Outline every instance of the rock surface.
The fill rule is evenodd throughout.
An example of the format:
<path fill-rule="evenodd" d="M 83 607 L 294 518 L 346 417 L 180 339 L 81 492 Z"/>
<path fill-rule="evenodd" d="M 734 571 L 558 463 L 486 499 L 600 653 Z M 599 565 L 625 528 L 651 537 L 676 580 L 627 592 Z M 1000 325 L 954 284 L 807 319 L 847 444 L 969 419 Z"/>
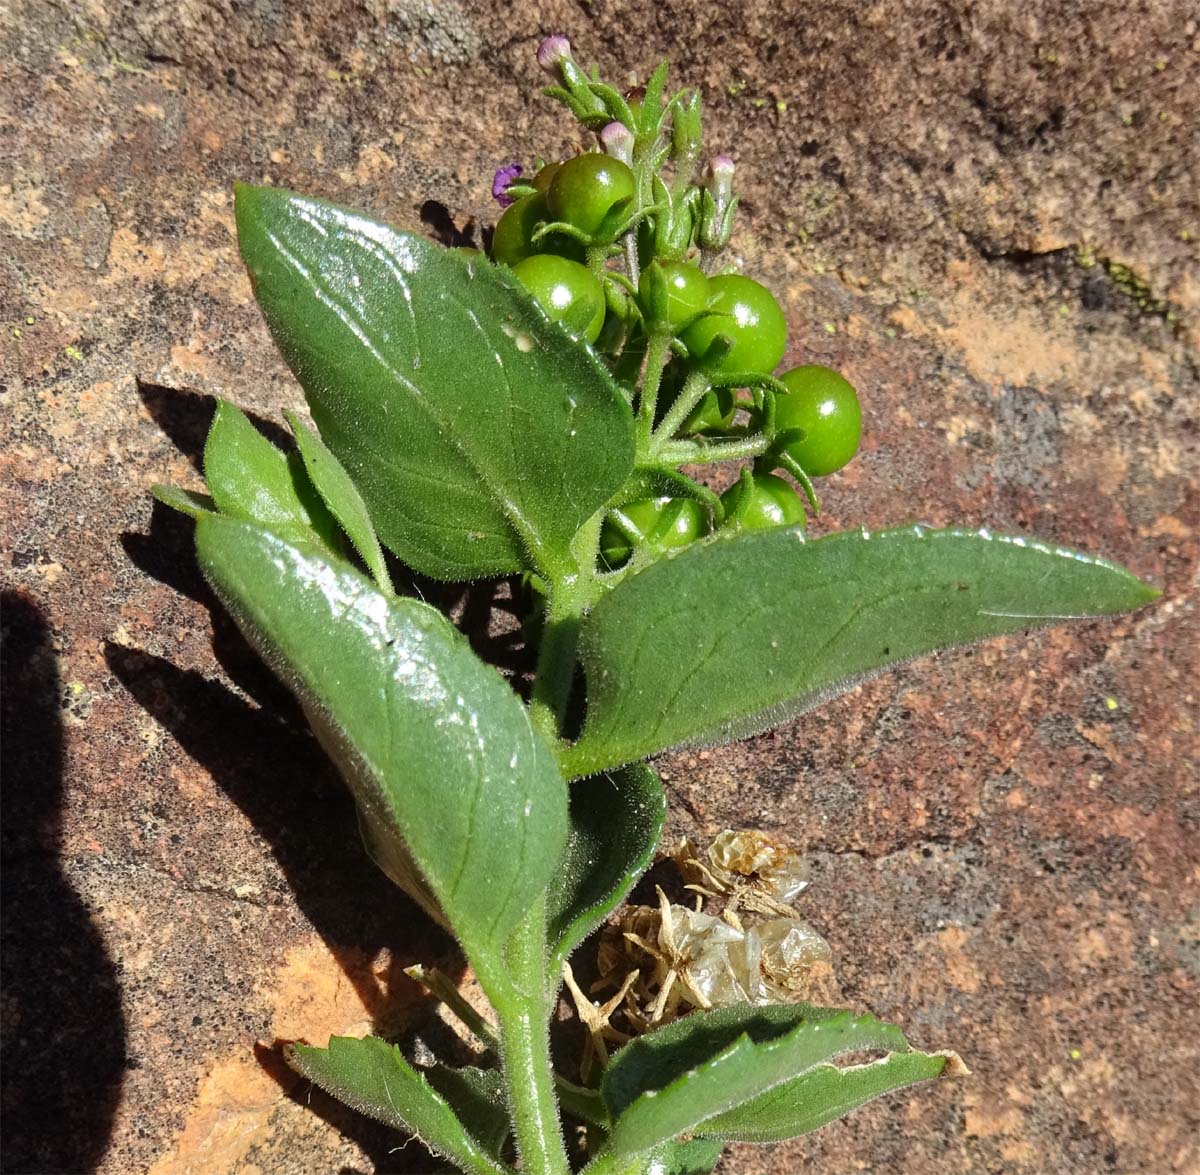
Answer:
<path fill-rule="evenodd" d="M 151 482 L 199 483 L 194 466 L 217 394 L 274 421 L 301 396 L 271 347 L 235 252 L 230 192 L 236 178 L 278 183 L 353 204 L 417 230 L 448 215 L 470 232 L 495 219 L 489 185 L 497 161 L 566 152 L 574 141 L 538 87 L 532 53 L 541 34 L 562 30 L 613 78 L 671 55 L 677 80 L 703 87 L 709 141 L 736 156 L 744 201 L 736 252 L 782 299 L 793 331 L 789 359 L 833 364 L 862 389 L 870 424 L 864 457 L 826 485 L 821 529 L 908 521 L 988 523 L 1105 553 L 1166 588 L 1161 603 L 1136 616 L 996 642 L 892 672 L 779 732 L 730 748 L 664 761 L 676 833 L 758 825 L 809 849 L 816 873 L 801 910 L 833 944 L 843 1000 L 904 1024 L 917 1045 L 958 1049 L 975 1075 L 886 1101 L 797 1144 L 729 1151 L 722 1172 L 1197 1172 L 1196 1018 L 1200 955 L 1196 702 L 1200 288 L 1196 96 L 1200 89 L 1200 29 L 1189 4 L 896 0 L 799 5 L 482 4 L 477 0 L 15 0 L 0 18 L 0 316 L 3 327 L 0 516 L 5 582 L 5 1171 L 345 1172 L 430 1170 L 428 1157 L 287 1079 L 270 1047 L 280 1039 L 412 1024 L 420 1000 L 398 969 L 415 961 L 453 963 L 446 941 L 374 873 L 358 849 L 350 806 L 279 687 L 246 653 L 198 580 L 187 527 L 148 500 Z"/>

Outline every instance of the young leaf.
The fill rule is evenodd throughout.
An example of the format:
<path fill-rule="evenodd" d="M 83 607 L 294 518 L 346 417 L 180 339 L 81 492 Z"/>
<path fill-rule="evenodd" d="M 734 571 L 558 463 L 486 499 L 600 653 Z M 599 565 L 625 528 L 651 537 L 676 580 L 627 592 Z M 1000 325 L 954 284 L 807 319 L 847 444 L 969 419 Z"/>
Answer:
<path fill-rule="evenodd" d="M 786 528 L 711 540 L 654 564 L 621 583 L 596 605 L 581 632 L 580 651 L 587 675 L 588 709 L 582 739 L 559 760 L 571 776 L 591 774 L 680 745 L 708 744 L 748 736 L 796 715 L 885 667 L 936 650 L 1039 625 L 1136 608 L 1156 598 L 1157 591 L 1113 564 L 1038 542 L 975 531 L 905 528 L 880 533 L 844 532 L 806 543 L 799 529 Z"/>
<path fill-rule="evenodd" d="M 346 534 L 381 589 L 391 594 L 392 586 L 383 554 L 367 509 L 352 480 L 332 453 L 321 440 L 295 413 L 285 411 L 285 416 L 292 428 L 309 479 L 324 503 Z"/>
<path fill-rule="evenodd" d="M 332 1037 L 326 1049 L 299 1044 L 288 1047 L 287 1059 L 294 1069 L 331 1095 L 360 1112 L 417 1137 L 428 1149 L 449 1159 L 473 1175 L 496 1175 L 509 1169 L 494 1158 L 495 1126 L 484 1124 L 485 1139 L 473 1134 L 451 1106 L 465 1093 L 471 1080 L 450 1078 L 450 1070 L 424 1072 L 408 1064 L 397 1047 L 377 1038 Z M 480 1119 L 477 1114 L 480 1088 L 471 1090 L 468 1102 L 471 1108 L 470 1118 L 478 1129 Z M 447 1085 L 456 1092 L 449 1097 L 436 1085 Z"/>
<path fill-rule="evenodd" d="M 157 484 L 151 487 L 151 493 L 154 498 L 162 503 L 195 519 L 205 514 L 217 513 L 216 503 L 209 495 L 164 484 Z"/>
<path fill-rule="evenodd" d="M 667 810 L 659 776 L 646 766 L 639 764 L 578 783 L 571 788 L 569 812 L 570 830 L 564 854 L 547 894 L 547 939 L 551 947 L 550 977 L 556 981 L 564 960 L 623 899 L 653 859 Z"/>
<path fill-rule="evenodd" d="M 248 640 L 297 694 L 321 743 L 342 772 L 377 837 L 389 830 L 416 864 L 486 987 L 505 986 L 504 944 L 529 907 L 543 895 L 557 869 L 567 836 L 567 791 L 549 748 L 531 727 L 524 707 L 502 678 L 474 655 L 467 643 L 434 609 L 412 600 L 385 595 L 355 569 L 316 550 L 292 545 L 267 529 L 218 517 L 197 522 L 197 547 L 202 570 Z"/>
<path fill-rule="evenodd" d="M 570 571 L 568 547 L 577 530 L 621 485 L 633 465 L 632 414 L 611 377 L 591 351 L 548 320 L 511 274 L 481 258 L 472 260 L 333 205 L 286 191 L 240 186 L 236 206 L 240 247 L 261 307 L 283 355 L 302 384 L 320 434 L 358 486 L 382 541 L 413 567 L 433 577 L 459 580 L 532 568 L 554 578 Z"/>
<path fill-rule="evenodd" d="M 332 549 L 337 549 L 338 526 L 311 484 L 298 455 L 284 455 L 254 427 L 242 411 L 226 401 L 219 401 L 204 451 L 204 470 L 210 493 L 222 515 L 264 525 L 291 541 L 305 543 L 319 542 Z"/>
<path fill-rule="evenodd" d="M 760 1099 L 847 1052 L 870 1049 L 905 1055 L 911 1052 L 899 1029 L 866 1016 L 803 1005 L 752 1006 L 743 1004 L 707 1012 L 698 1012 L 636 1039 L 615 1055 L 604 1075 L 601 1090 L 614 1121 L 607 1148 L 618 1156 L 647 1151 L 684 1132 L 737 1137 L 743 1110 L 748 1114 L 746 1129 L 769 1130 L 774 1122 L 794 1112 L 790 1104 Z M 944 1054 L 929 1062 L 929 1077 L 941 1072 L 949 1059 Z M 902 1084 L 917 1080 L 906 1070 Z M 870 1097 L 895 1086 L 887 1084 Z M 827 1121 L 845 1111 L 830 1112 Z M 831 1111 L 832 1099 L 822 1108 Z"/>

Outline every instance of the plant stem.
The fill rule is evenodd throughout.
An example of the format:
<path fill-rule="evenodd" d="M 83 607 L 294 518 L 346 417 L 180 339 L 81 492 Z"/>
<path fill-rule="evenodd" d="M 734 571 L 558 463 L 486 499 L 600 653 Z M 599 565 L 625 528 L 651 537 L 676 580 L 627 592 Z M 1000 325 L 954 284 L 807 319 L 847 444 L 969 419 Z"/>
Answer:
<path fill-rule="evenodd" d="M 699 441 L 682 441 L 663 444 L 657 451 L 656 458 L 673 467 L 684 464 L 703 465 L 759 456 L 770 447 L 769 439 L 759 434 L 731 440 Z"/>
<path fill-rule="evenodd" d="M 637 427 L 637 447 L 639 455 L 648 449 L 652 438 L 659 391 L 666 362 L 669 355 L 671 336 L 669 331 L 653 331 L 648 340 L 646 366 L 640 397 Z"/>
<path fill-rule="evenodd" d="M 544 901 L 537 901 L 511 939 L 509 955 L 513 986 L 507 996 L 496 1005 L 500 1023 L 505 1076 L 510 1100 L 510 1113 L 524 1175 L 569 1175 L 570 1167 L 560 1127 L 549 1048 L 548 1017 L 549 994 L 546 978 Z"/>
<path fill-rule="evenodd" d="M 604 512 L 602 508 L 581 526 L 571 544 L 570 553 L 574 568 L 572 573 L 551 581 L 530 704 L 530 717 L 536 728 L 555 746 L 560 736 L 562 723 L 574 680 L 578 635 L 584 612 L 593 601 L 597 590 L 596 563 Z"/>
<path fill-rule="evenodd" d="M 424 987 L 450 1009 L 488 1051 L 500 1057 L 502 1050 L 501 1043 L 494 1026 L 466 1001 L 450 979 L 438 969 L 416 965 L 405 969 L 405 974 Z M 608 1126 L 608 1119 L 604 1104 L 597 1091 L 574 1083 L 555 1072 L 554 1079 L 559 1102 L 564 1110 L 585 1121 L 597 1125 Z"/>
<path fill-rule="evenodd" d="M 581 612 L 568 589 L 552 589 L 541 636 L 535 678 L 530 701 L 530 718 L 535 727 L 553 746 L 560 738 L 562 722 L 574 677 L 576 648 L 581 618 Z"/>
<path fill-rule="evenodd" d="M 650 457 L 657 458 L 663 446 L 669 443 L 711 385 L 707 376 L 701 370 L 695 370 L 688 375 L 681 393 L 667 413 L 654 434 L 649 453 Z"/>

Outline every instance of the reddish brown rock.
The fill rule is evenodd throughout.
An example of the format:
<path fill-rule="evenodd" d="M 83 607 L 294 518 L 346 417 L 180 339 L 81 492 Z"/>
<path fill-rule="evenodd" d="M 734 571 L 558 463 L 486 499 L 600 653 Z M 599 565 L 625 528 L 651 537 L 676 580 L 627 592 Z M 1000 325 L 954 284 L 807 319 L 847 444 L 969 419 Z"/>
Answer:
<path fill-rule="evenodd" d="M 1200 30 L 1187 4 L 850 2 L 689 6 L 185 0 L 17 0 L 0 35 L 0 315 L 3 327 L 0 531 L 6 584 L 5 1169 L 15 1171 L 291 1172 L 428 1170 L 422 1154 L 292 1084 L 258 1043 L 411 1022 L 415 995 L 398 966 L 450 958 L 448 943 L 376 874 L 358 849 L 350 806 L 282 692 L 244 651 L 198 581 L 185 524 L 150 506 L 151 482 L 200 483 L 193 465 L 217 394 L 272 420 L 301 401 L 255 310 L 233 240 L 230 189 L 237 178 L 284 184 L 362 207 L 412 229 L 445 214 L 470 232 L 494 218 L 489 186 L 496 161 L 566 151 L 576 139 L 537 89 L 532 53 L 541 34 L 560 29 L 613 77 L 671 55 L 678 79 L 703 87 L 710 141 L 736 156 L 745 203 L 735 250 L 782 297 L 793 333 L 789 357 L 838 366 L 861 388 L 869 419 L 864 456 L 825 485 L 821 529 L 908 521 L 990 523 L 1105 553 L 1165 587 L 1162 602 L 1136 616 L 993 643 L 890 673 L 786 728 L 732 748 L 665 760 L 676 832 L 756 825 L 809 847 L 817 868 L 802 911 L 831 942 L 845 1000 L 906 1025 L 915 1044 L 961 1051 L 974 1075 L 887 1101 L 795 1145 L 731 1149 L 724 1172 L 1197 1171 L 1197 850 L 1196 619 L 1200 175 L 1194 126 Z"/>

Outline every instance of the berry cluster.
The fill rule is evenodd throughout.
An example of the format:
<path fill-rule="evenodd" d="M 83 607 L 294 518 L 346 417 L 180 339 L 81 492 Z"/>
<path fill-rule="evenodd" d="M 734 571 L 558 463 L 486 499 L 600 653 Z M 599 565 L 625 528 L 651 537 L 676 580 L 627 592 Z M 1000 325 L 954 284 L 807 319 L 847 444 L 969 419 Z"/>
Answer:
<path fill-rule="evenodd" d="M 702 139 L 699 94 L 687 90 L 665 97 L 666 63 L 643 86 L 622 94 L 576 64 L 565 37 L 550 37 L 539 46 L 538 62 L 556 82 L 544 92 L 564 103 L 598 142 L 598 149 L 539 166 L 527 180 L 519 163 L 498 170 L 492 193 L 506 206 L 491 238 L 491 260 L 509 267 L 547 314 L 576 339 L 593 347 L 621 385 L 638 417 L 638 466 L 650 491 L 631 501 L 612 503 L 598 541 L 601 567 L 614 571 L 639 565 L 717 529 L 740 531 L 806 523 L 804 498 L 776 469 L 793 475 L 814 510 L 818 508 L 810 478 L 834 473 L 855 456 L 861 435 L 861 411 L 855 390 L 842 376 L 823 366 L 805 365 L 773 376 L 786 350 L 786 319 L 770 290 L 723 262 L 737 204 L 732 188 L 734 164 L 726 155 L 711 159 L 696 182 Z M 721 497 L 678 471 L 685 465 L 750 458 L 754 462 Z"/>

